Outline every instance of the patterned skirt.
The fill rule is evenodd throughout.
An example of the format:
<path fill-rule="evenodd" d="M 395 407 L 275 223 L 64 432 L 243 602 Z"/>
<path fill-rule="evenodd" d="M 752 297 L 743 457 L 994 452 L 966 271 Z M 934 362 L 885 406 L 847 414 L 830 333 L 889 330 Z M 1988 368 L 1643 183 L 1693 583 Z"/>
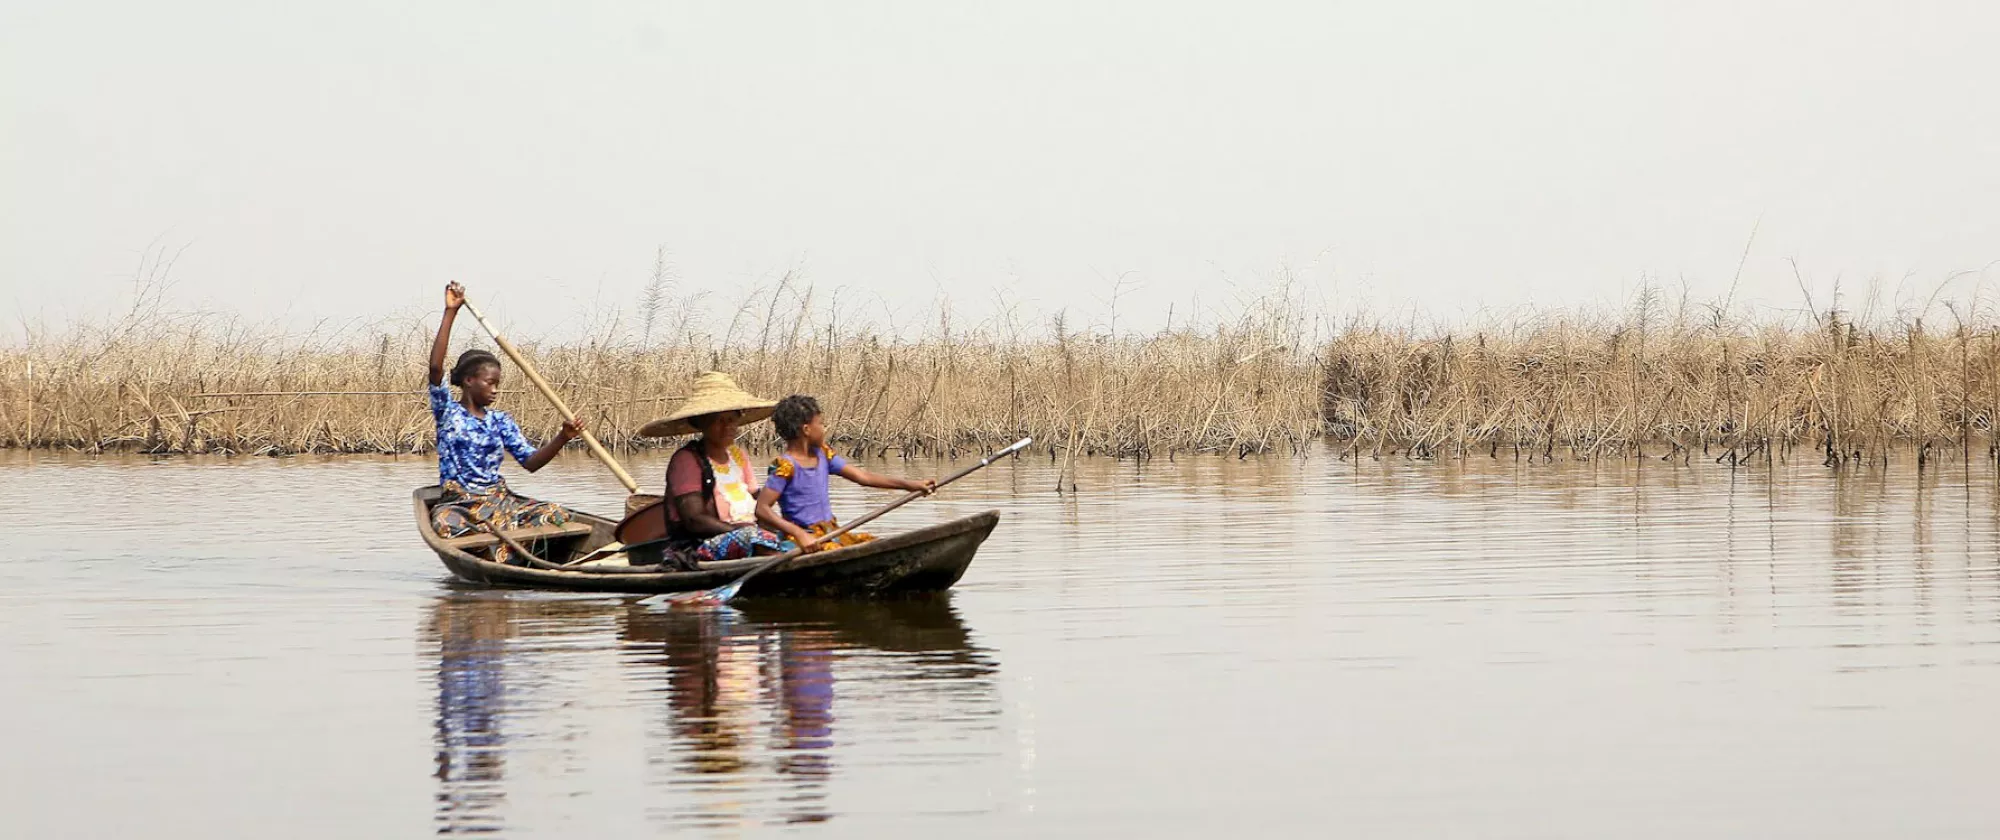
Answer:
<path fill-rule="evenodd" d="M 696 562 L 710 562 L 740 559 L 752 556 L 759 549 L 765 549 L 772 553 L 780 553 L 795 547 L 789 540 L 757 526 L 752 525 L 707 538 L 687 552 Z"/>
<path fill-rule="evenodd" d="M 455 481 L 448 481 L 442 487 L 443 492 L 439 502 L 431 508 L 431 525 L 440 537 L 450 539 L 482 531 L 477 524 L 489 521 L 498 528 L 509 529 L 566 524 L 574 518 L 567 509 L 555 503 L 540 501 L 512 493 L 503 482 L 482 491 L 471 491 Z M 512 555 L 509 547 L 502 543 L 492 547 L 492 560 L 506 564 Z"/>
<path fill-rule="evenodd" d="M 822 541 L 819 545 L 821 550 L 828 550 L 861 544 L 876 539 L 872 535 L 858 531 L 851 531 L 831 541 Z M 807 531 L 815 537 L 821 537 L 839 529 L 839 524 L 834 520 L 828 520 L 807 527 Z"/>

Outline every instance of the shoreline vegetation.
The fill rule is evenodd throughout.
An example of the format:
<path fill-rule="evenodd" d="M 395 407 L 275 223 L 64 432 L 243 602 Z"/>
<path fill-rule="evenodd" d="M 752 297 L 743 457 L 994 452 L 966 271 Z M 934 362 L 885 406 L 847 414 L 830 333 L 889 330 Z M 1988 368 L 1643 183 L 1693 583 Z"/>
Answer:
<path fill-rule="evenodd" d="M 1463 330 L 1355 319 L 1327 328 L 1281 288 L 1229 318 L 1143 333 L 1070 325 L 1062 314 L 1024 326 L 1009 315 L 963 330 L 940 308 L 917 336 L 849 326 L 814 308 L 812 292 L 786 279 L 746 300 L 721 336 L 697 329 L 685 303 L 664 321 L 657 274 L 636 324 L 572 342 L 517 342 L 607 445 L 618 450 L 672 444 L 632 437 L 639 425 L 670 410 L 695 372 L 720 368 L 760 395 L 816 394 L 834 419 L 835 445 L 872 454 L 964 455 L 1033 435 L 1037 449 L 1058 456 L 1170 457 L 1177 453 L 1298 454 L 1329 439 L 1341 457 L 1712 460 L 1730 465 L 1810 458 L 1832 465 L 1884 464 L 1893 452 L 1914 451 L 1920 467 L 1937 456 L 1995 458 L 1995 418 L 2000 416 L 2000 322 L 1941 304 L 1944 319 L 1851 320 L 1842 310 L 1764 320 L 1728 315 L 1726 305 L 1662 307 L 1650 288 L 1617 316 L 1558 313 L 1517 317 Z M 162 314 L 156 296 L 112 324 L 38 333 L 0 349 L 0 447 L 159 453 L 423 453 L 433 445 L 431 420 L 419 385 L 433 320 L 397 328 L 286 336 L 211 317 Z M 509 365 L 502 404 L 537 439 L 554 432 L 560 419 Z"/>

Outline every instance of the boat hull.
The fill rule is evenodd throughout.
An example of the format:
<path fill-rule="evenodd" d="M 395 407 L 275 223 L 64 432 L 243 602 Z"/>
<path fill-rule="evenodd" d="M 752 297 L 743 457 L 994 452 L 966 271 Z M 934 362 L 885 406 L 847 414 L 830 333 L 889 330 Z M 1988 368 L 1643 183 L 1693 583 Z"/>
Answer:
<path fill-rule="evenodd" d="M 738 597 L 888 597 L 946 590 L 961 578 L 976 552 L 998 523 L 1000 513 L 991 510 L 853 546 L 806 555 L 750 579 Z M 429 506 L 436 501 L 438 489 L 420 488 L 414 498 L 419 533 L 453 575 L 469 583 L 527 588 L 647 594 L 704 590 L 726 584 L 765 559 L 761 558 L 707 564 L 699 571 L 648 573 L 605 573 L 532 568 L 496 563 L 454 547 L 429 529 Z M 594 527 L 591 534 L 564 548 L 564 556 L 579 556 L 610 541 L 615 521 L 578 511 L 577 519 Z"/>

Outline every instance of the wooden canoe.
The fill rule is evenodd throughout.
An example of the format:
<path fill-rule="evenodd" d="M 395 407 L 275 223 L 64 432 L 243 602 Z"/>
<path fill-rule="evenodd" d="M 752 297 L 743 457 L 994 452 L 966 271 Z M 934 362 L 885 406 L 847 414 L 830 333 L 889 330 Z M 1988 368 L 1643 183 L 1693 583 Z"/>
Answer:
<path fill-rule="evenodd" d="M 978 548 L 998 523 L 999 511 L 992 510 L 853 546 L 805 555 L 751 579 L 741 596 L 866 597 L 940 591 L 949 588 L 963 575 Z M 439 538 L 430 526 L 430 509 L 440 496 L 439 487 L 418 488 L 413 495 L 413 510 L 419 535 L 456 577 L 471 583 L 529 588 L 650 594 L 708 589 L 727 583 L 766 559 L 762 557 L 705 564 L 699 571 L 652 572 L 637 566 L 628 571 L 546 569 L 497 563 L 479 555 L 499 540 L 484 534 L 451 539 Z M 576 521 L 564 526 L 515 530 L 506 532 L 542 560 L 559 566 L 611 542 L 617 521 L 571 509 Z"/>

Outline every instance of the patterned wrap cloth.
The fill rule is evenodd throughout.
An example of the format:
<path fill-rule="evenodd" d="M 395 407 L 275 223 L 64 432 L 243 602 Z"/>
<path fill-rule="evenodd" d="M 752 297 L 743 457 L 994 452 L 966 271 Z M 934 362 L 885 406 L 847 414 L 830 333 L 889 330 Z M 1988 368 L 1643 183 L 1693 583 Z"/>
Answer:
<path fill-rule="evenodd" d="M 759 549 L 766 549 L 772 553 L 781 553 L 796 547 L 790 540 L 756 526 L 745 526 L 734 530 L 708 538 L 693 548 L 690 554 L 697 562 L 710 562 L 740 559 L 752 556 Z"/>
<path fill-rule="evenodd" d="M 831 541 L 821 541 L 819 550 L 827 550 L 858 545 L 874 540 L 875 536 L 859 531 L 851 531 Z M 815 537 L 822 537 L 840 528 L 836 520 L 828 520 L 807 526 L 807 531 Z"/>
<path fill-rule="evenodd" d="M 747 526 L 709 538 L 693 548 L 688 554 L 698 562 L 710 562 L 740 559 L 752 556 L 761 548 L 768 553 L 782 553 L 796 548 L 797 544 L 790 539 L 757 526 Z M 850 532 L 830 542 L 820 544 L 820 551 L 860 544 L 875 539 L 870 535 L 858 532 Z M 838 524 L 830 520 L 811 526 L 807 530 L 815 536 L 822 536 L 839 528 Z"/>
<path fill-rule="evenodd" d="M 567 509 L 557 504 L 538 500 L 512 493 L 503 482 L 483 491 L 473 492 L 454 480 L 443 483 L 441 500 L 431 508 L 431 522 L 435 532 L 447 540 L 481 531 L 476 524 L 489 520 L 502 529 L 514 529 L 568 524 L 574 518 Z M 503 542 L 493 546 L 491 558 L 494 562 L 507 563 L 513 559 L 511 549 Z"/>

